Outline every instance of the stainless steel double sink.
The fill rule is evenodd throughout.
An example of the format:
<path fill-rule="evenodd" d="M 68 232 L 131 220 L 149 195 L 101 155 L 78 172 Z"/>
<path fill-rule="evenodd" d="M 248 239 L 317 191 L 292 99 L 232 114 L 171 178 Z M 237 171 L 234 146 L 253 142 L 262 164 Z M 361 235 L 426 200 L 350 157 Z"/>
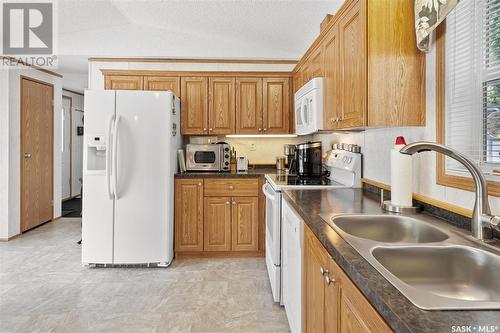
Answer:
<path fill-rule="evenodd" d="M 330 216 L 325 219 L 334 230 L 355 249 L 376 269 L 417 307 L 428 310 L 465 309 L 500 309 L 500 255 L 493 250 L 491 252 L 474 246 L 474 242 L 457 233 L 429 222 L 427 215 L 419 214 L 408 216 L 381 214 L 372 215 L 366 214 L 345 214 Z"/>

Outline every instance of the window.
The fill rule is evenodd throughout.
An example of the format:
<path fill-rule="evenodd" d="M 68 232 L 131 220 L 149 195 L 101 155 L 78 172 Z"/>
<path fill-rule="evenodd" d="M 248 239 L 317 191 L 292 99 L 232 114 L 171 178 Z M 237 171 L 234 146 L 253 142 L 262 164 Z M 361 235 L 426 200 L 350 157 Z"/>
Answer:
<path fill-rule="evenodd" d="M 500 181 L 500 0 L 462 0 L 447 18 L 445 24 L 445 36 L 438 37 L 438 78 L 444 81 L 437 84 L 438 90 L 438 127 L 438 141 L 446 144 L 470 157 L 478 163 L 490 181 Z M 470 176 L 464 166 L 449 158 L 438 157 L 438 183 L 445 185 L 463 188 L 471 187 Z M 500 183 L 498 190 L 500 195 Z"/>

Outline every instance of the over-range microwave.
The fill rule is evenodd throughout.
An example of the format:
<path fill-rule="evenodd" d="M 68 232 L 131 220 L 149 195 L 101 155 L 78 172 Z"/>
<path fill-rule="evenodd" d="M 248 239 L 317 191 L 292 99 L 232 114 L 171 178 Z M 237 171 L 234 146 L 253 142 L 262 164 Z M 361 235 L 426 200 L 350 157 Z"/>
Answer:
<path fill-rule="evenodd" d="M 229 144 L 223 143 L 218 143 L 214 144 L 186 144 L 186 169 L 189 171 L 230 171 L 230 148 Z"/>
<path fill-rule="evenodd" d="M 313 78 L 299 89 L 295 94 L 295 101 L 294 105 L 295 109 L 295 126 L 297 135 L 304 135 L 311 134 L 323 129 L 323 92 L 324 78 Z"/>

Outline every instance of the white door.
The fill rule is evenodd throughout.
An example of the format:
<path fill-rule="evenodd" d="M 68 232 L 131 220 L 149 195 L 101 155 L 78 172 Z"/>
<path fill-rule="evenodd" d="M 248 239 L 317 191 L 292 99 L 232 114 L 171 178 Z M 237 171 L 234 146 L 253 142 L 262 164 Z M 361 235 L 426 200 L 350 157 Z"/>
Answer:
<path fill-rule="evenodd" d="M 116 91 L 116 120 L 117 148 L 115 192 L 114 253 L 114 263 L 142 263 L 169 262 L 167 241 L 169 217 L 170 212 L 168 205 L 169 182 L 172 175 L 169 169 L 171 165 L 170 160 L 173 155 L 169 153 L 170 149 L 172 94 L 168 92 Z"/>
<path fill-rule="evenodd" d="M 113 262 L 113 200 L 111 184 L 108 180 L 110 165 L 109 161 L 111 144 L 110 135 L 111 120 L 115 113 L 115 91 L 97 91 L 87 90 L 85 94 L 84 152 L 82 214 L 82 263 L 109 264 Z M 94 137 L 103 137 L 107 142 L 106 150 L 98 151 L 88 146 Z M 107 160 L 103 167 L 96 168 L 95 158 L 103 159 Z"/>
<path fill-rule="evenodd" d="M 62 103 L 61 117 L 62 121 L 62 142 L 61 149 L 62 153 L 61 160 L 62 167 L 61 172 L 61 181 L 62 191 L 61 195 L 63 200 L 71 197 L 71 181 L 72 183 L 71 174 L 71 98 L 63 96 Z"/>

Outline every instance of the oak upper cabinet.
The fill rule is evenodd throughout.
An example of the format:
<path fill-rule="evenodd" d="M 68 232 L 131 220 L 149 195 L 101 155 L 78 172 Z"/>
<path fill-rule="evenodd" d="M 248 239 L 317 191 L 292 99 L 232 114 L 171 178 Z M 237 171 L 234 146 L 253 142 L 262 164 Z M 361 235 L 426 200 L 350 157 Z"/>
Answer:
<path fill-rule="evenodd" d="M 181 131 L 183 135 L 192 134 L 208 134 L 208 81 L 207 77 L 181 77 Z"/>
<path fill-rule="evenodd" d="M 175 179 L 175 248 L 176 252 L 191 251 L 203 251 L 203 210 L 204 206 L 203 193 L 203 179 Z"/>
<path fill-rule="evenodd" d="M 205 197 L 204 206 L 204 251 L 229 251 L 231 248 L 231 197 Z"/>
<path fill-rule="evenodd" d="M 143 76 L 125 75 L 105 75 L 105 90 L 143 90 Z"/>
<path fill-rule="evenodd" d="M 290 121 L 291 114 L 289 105 L 290 101 L 289 82 L 289 78 L 263 78 L 263 134 L 274 134 L 289 133 Z"/>
<path fill-rule="evenodd" d="M 307 333 L 336 332 L 344 333 L 361 332 L 385 333 L 393 331 L 331 257 L 308 227 L 304 227 L 304 256 L 303 277 L 304 281 L 303 308 L 303 331 Z"/>
<path fill-rule="evenodd" d="M 257 134 L 262 133 L 263 124 L 262 103 L 262 78 L 236 78 L 236 97 L 235 101 L 236 105 L 236 120 L 235 133 L 240 134 Z"/>
<path fill-rule="evenodd" d="M 341 111 L 339 117 L 340 127 L 344 128 L 365 126 L 366 106 L 366 37 L 364 31 L 364 19 L 363 0 L 354 0 L 349 9 L 343 13 L 339 20 L 338 26 L 340 59 L 340 99 Z"/>
<path fill-rule="evenodd" d="M 180 97 L 180 77 L 154 76 L 144 76 L 144 90 L 165 91 L 169 90 L 173 92 L 176 96 Z"/>
<path fill-rule="evenodd" d="M 323 119 L 324 129 L 334 129 L 338 127 L 338 121 L 340 113 L 340 105 L 341 91 L 340 89 L 341 81 L 339 77 L 340 73 L 339 62 L 339 48 L 338 31 L 337 26 L 333 26 L 327 34 L 323 43 L 323 61 L 324 81 L 323 94 L 324 92 L 323 111 Z"/>
<path fill-rule="evenodd" d="M 259 203 L 258 197 L 234 197 L 232 203 L 232 244 L 231 249 L 234 251 L 258 251 L 258 238 L 259 228 L 258 219 L 259 211 L 258 207 Z"/>
<path fill-rule="evenodd" d="M 310 63 L 309 72 L 309 79 L 315 78 L 318 77 L 323 77 L 324 68 L 323 66 L 322 47 L 317 47 L 313 52 L 310 57 L 308 61 Z"/>
<path fill-rule="evenodd" d="M 225 78 L 209 77 L 209 99 L 208 134 L 231 134 L 235 132 L 235 78 Z"/>

